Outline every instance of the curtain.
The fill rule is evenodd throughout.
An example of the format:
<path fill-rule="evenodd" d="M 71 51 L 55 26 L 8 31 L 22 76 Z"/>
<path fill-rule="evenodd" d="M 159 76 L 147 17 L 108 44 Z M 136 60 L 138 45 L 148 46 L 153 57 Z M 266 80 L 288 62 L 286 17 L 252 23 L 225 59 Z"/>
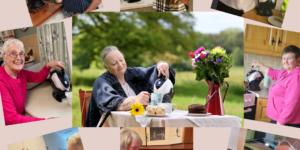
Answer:
<path fill-rule="evenodd" d="M 68 52 L 66 37 L 64 25 L 63 21 L 59 23 L 47 24 L 37 27 L 37 33 L 39 45 L 39 51 L 42 65 L 43 64 L 44 65 L 49 62 L 52 61 L 60 61 L 65 63 L 65 71 L 71 82 L 72 80 L 72 76 L 70 62 L 70 58 Z"/>

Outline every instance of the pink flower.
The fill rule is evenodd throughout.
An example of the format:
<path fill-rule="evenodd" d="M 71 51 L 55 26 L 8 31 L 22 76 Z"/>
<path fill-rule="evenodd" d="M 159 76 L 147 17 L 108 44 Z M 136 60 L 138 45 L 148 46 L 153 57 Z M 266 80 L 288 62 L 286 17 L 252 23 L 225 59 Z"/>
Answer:
<path fill-rule="evenodd" d="M 194 54 L 196 55 L 197 54 L 205 50 L 205 49 L 202 45 L 199 49 L 198 47 L 198 51 L 197 49 Z"/>
<path fill-rule="evenodd" d="M 215 47 L 218 48 L 222 48 L 219 46 Z"/>
<path fill-rule="evenodd" d="M 194 58 L 195 56 L 193 52 L 190 52 L 189 55 L 190 58 Z"/>
<path fill-rule="evenodd" d="M 202 53 L 201 52 L 200 56 L 203 60 L 205 57 L 206 56 Z"/>
<path fill-rule="evenodd" d="M 197 66 L 193 64 L 196 63 L 194 59 L 193 58 L 192 66 L 195 67 Z"/>

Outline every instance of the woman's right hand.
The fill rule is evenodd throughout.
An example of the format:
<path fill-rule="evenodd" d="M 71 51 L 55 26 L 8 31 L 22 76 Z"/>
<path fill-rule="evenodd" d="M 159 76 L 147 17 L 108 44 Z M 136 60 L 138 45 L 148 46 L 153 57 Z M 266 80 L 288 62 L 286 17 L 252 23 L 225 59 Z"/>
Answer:
<path fill-rule="evenodd" d="M 253 70 L 256 68 L 261 66 L 261 63 L 253 62 L 251 65 L 252 68 L 250 69 Z"/>
<path fill-rule="evenodd" d="M 149 105 L 150 93 L 143 91 L 139 93 L 135 98 L 135 102 L 140 103 L 143 105 Z"/>

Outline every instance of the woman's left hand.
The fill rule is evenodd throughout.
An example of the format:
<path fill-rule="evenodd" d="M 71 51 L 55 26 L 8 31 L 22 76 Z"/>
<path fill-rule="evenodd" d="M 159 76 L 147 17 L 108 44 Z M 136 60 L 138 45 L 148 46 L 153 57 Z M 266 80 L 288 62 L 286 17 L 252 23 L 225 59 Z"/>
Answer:
<path fill-rule="evenodd" d="M 188 6 L 189 4 L 189 0 L 181 0 L 184 4 Z M 180 0 L 175 0 L 174 3 L 175 4 Z"/>
<path fill-rule="evenodd" d="M 55 69 L 61 70 L 61 68 L 65 69 L 65 63 L 64 63 L 60 61 L 51 61 L 47 63 L 46 66 L 48 68 L 57 68 Z"/>
<path fill-rule="evenodd" d="M 166 76 L 167 76 L 168 79 L 169 70 L 169 66 L 166 62 L 162 62 L 158 64 L 157 69 L 159 71 L 158 76 L 159 78 L 161 73 L 162 74 Z"/>

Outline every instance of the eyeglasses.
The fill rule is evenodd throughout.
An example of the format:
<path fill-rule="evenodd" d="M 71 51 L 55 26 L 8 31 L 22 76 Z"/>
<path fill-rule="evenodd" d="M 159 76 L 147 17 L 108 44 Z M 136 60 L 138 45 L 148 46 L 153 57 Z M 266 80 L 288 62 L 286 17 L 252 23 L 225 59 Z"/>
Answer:
<path fill-rule="evenodd" d="M 21 52 L 22 53 L 16 54 L 18 53 L 14 53 L 6 54 L 13 58 L 16 58 L 18 55 L 22 58 L 26 57 L 25 56 L 25 54 Z"/>

